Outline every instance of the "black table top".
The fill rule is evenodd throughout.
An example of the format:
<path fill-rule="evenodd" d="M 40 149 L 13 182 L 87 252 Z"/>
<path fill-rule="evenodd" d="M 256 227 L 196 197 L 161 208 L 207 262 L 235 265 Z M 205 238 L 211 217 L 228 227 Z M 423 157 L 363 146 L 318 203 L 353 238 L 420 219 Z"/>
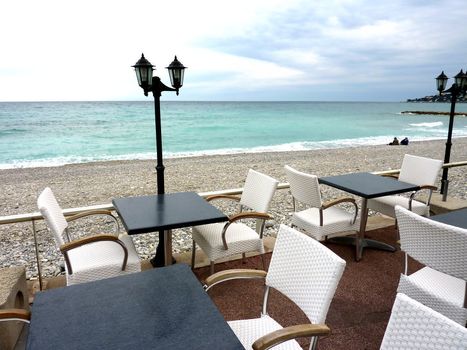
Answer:
<path fill-rule="evenodd" d="M 130 235 L 193 226 L 213 223 L 227 221 L 228 217 L 215 207 L 209 203 L 195 192 L 181 192 L 157 195 L 132 197 L 114 199 L 112 202 L 122 221 L 127 231 Z"/>
<path fill-rule="evenodd" d="M 27 349 L 34 350 L 52 349 L 56 350 L 89 349 L 220 349 L 243 349 L 241 344 L 188 266 L 184 263 L 94 282 L 69 286 L 37 293 L 32 307 Z"/>
<path fill-rule="evenodd" d="M 461 228 L 467 229 L 467 208 L 462 208 L 464 209 L 455 210 L 444 214 L 434 215 L 436 216 L 431 216 L 430 219 Z"/>
<path fill-rule="evenodd" d="M 381 176 L 366 172 L 361 172 L 359 173 L 355 173 L 333 176 L 319 178 L 319 182 L 342 190 L 359 196 L 368 199 L 402 193 L 417 190 L 421 187 L 416 185 L 396 180 L 395 178 Z"/>

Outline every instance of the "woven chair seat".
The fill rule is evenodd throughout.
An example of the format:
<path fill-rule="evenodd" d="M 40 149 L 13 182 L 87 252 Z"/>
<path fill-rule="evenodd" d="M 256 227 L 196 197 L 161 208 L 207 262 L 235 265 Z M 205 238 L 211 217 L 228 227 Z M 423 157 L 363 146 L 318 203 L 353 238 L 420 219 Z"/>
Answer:
<path fill-rule="evenodd" d="M 70 251 L 69 256 L 73 269 L 73 274 L 67 274 L 67 285 L 88 282 L 141 271 L 141 266 L 140 261 L 131 237 L 126 234 L 122 234 L 118 237 L 125 245 L 128 251 L 128 260 L 125 268 L 122 272 L 122 247 L 118 244 L 108 241 L 91 243 Z"/>
<path fill-rule="evenodd" d="M 387 196 L 371 199 L 368 200 L 367 204 L 369 208 L 380 213 L 391 217 L 395 217 L 395 206 L 398 205 L 404 207 L 405 209 L 409 209 L 409 198 L 401 195 L 396 195 L 392 196 Z M 429 216 L 430 206 L 422 202 L 413 199 L 411 206 L 412 205 L 411 211 L 419 215 L 424 216 Z"/>
<path fill-rule="evenodd" d="M 228 323 L 245 348 L 245 349 L 249 349 L 254 342 L 259 338 L 264 335 L 283 328 L 283 327 L 268 315 L 264 315 L 260 318 L 235 321 L 229 321 Z M 274 347 L 273 350 L 302 350 L 302 347 L 294 340 L 290 340 Z"/>
<path fill-rule="evenodd" d="M 247 252 L 258 252 L 263 255 L 264 251 L 264 245 L 257 232 L 246 225 L 242 223 L 235 223 L 230 225 L 227 231 L 226 238 L 228 246 L 227 251 L 224 247 L 222 239 L 222 231 L 226 223 L 216 223 L 214 224 L 204 225 L 193 227 L 192 233 L 193 238 L 201 249 L 209 256 L 211 260 L 216 260 L 234 255 Z"/>

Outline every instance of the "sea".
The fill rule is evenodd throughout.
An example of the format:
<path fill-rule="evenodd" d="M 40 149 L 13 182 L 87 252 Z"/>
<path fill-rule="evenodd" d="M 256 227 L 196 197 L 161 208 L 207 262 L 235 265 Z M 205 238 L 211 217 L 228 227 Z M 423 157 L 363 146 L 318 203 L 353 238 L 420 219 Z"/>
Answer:
<path fill-rule="evenodd" d="M 402 111 L 434 111 L 449 112 L 450 104 L 442 103 L 364 102 L 201 102 L 161 101 L 163 158 L 242 153 L 294 151 L 387 144 L 396 136 L 400 140 L 406 136 L 411 141 L 446 139 L 448 130 L 449 116 L 408 114 Z M 155 138 L 154 106 L 152 100 L 145 101 L 93 102 L 0 102 L 0 169 L 58 166 L 66 164 L 114 160 L 155 159 Z M 467 117 L 455 116 L 453 137 L 467 137 Z M 467 104 L 457 104 L 457 111 L 467 112 Z"/>

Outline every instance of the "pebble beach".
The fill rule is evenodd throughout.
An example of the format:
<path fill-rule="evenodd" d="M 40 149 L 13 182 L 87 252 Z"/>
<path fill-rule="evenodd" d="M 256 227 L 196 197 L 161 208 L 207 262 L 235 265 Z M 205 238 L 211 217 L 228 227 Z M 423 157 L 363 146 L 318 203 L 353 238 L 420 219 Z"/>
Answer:
<path fill-rule="evenodd" d="M 400 168 L 401 162 L 405 153 L 440 159 L 444 159 L 445 140 L 412 142 L 407 146 L 391 146 L 385 145 L 304 151 L 242 154 L 164 159 L 166 193 L 184 191 L 207 192 L 242 187 L 247 171 L 251 168 L 269 175 L 282 182 L 286 182 L 283 166 L 287 164 L 301 171 L 323 176 L 365 171 L 382 171 Z M 56 167 L 0 169 L 0 216 L 4 216 L 37 212 L 36 198 L 45 187 L 50 186 L 63 209 L 111 203 L 112 198 L 156 194 L 155 160 L 129 160 L 74 164 Z M 31 222 L 23 223 L 0 225 L 0 267 L 25 266 L 28 278 L 35 278 L 37 273 Z M 38 221 L 36 225 L 38 236 L 40 260 L 45 278 L 60 273 L 61 256 L 43 221 Z M 270 211 L 274 218 L 266 230 L 266 235 L 275 235 L 279 224 L 289 224 L 292 207 L 291 197 L 287 190 L 278 190 L 274 196 Z M 465 166 L 449 169 L 449 196 L 467 200 L 467 170 Z M 157 233 L 132 236 L 141 259 L 151 258 L 157 244 Z M 95 233 L 109 229 L 109 223 L 102 219 L 100 223 L 87 219 L 72 225 L 72 234 L 80 235 L 84 231 Z M 173 243 L 173 252 L 191 251 L 191 235 L 189 229 L 174 230 Z M 455 138 L 451 152 L 451 162 L 467 161 L 467 138 Z M 347 194 L 322 186 L 323 200 L 330 199 Z"/>

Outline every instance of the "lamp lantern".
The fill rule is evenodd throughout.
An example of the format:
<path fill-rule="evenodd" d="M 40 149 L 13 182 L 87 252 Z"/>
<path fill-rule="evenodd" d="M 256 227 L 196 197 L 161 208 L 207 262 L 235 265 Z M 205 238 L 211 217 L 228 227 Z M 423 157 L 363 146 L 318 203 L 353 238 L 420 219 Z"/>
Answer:
<path fill-rule="evenodd" d="M 132 66 L 135 70 L 139 86 L 144 89 L 145 96 L 147 96 L 148 92 L 151 88 L 153 75 L 154 66 L 144 57 L 144 54 L 142 54 L 141 58 L 137 61 L 135 65 Z"/>
<path fill-rule="evenodd" d="M 167 68 L 170 76 L 171 84 L 176 90 L 177 96 L 178 94 L 178 90 L 182 87 L 183 83 L 185 66 L 179 61 L 178 60 L 176 55 L 174 59 Z"/>
<path fill-rule="evenodd" d="M 464 91 L 464 95 L 467 89 L 467 69 L 466 72 L 463 74 L 461 82 L 461 86 L 460 86 Z"/>
<path fill-rule="evenodd" d="M 444 73 L 444 71 L 442 71 L 440 75 L 437 78 L 436 76 L 437 89 L 441 96 L 441 93 L 445 90 L 448 79 L 448 78 Z"/>
<path fill-rule="evenodd" d="M 464 77 L 464 73 L 462 69 L 461 70 L 454 78 L 455 80 L 455 84 L 460 88 L 462 88 Z"/>

